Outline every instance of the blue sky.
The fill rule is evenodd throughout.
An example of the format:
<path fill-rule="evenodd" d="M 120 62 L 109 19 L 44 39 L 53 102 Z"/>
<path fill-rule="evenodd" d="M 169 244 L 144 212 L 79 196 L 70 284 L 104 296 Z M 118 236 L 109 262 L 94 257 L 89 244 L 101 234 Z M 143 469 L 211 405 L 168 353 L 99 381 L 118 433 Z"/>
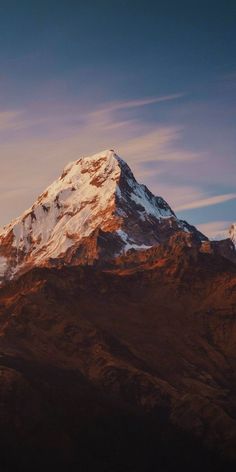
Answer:
<path fill-rule="evenodd" d="M 0 225 L 4 224 L 30 206 L 37 195 L 59 174 L 66 163 L 83 155 L 97 152 L 112 147 L 129 163 L 138 179 L 148 185 L 153 192 L 164 197 L 168 201 L 179 216 L 198 226 L 210 236 L 221 234 L 236 218 L 236 160 L 235 153 L 236 135 L 235 131 L 236 119 L 236 1 L 218 2 L 126 0 L 62 1 L 20 1 L 2 0 L 0 6 Z"/>

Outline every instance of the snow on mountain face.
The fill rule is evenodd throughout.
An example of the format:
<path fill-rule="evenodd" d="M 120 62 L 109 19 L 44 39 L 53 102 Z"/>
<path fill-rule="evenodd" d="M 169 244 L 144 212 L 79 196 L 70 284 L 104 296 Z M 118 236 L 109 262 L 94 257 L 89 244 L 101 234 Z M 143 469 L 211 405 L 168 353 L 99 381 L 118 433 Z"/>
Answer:
<path fill-rule="evenodd" d="M 236 223 L 235 223 L 233 224 L 232 224 L 229 230 L 229 234 L 231 239 L 233 242 L 236 248 Z"/>
<path fill-rule="evenodd" d="M 66 166 L 60 178 L 47 188 L 28 211 L 8 225 L 0 232 L 0 280 L 5 277 L 11 277 L 20 270 L 33 265 L 42 265 L 57 260 L 72 261 L 81 246 L 88 247 L 86 254 L 92 251 L 91 259 L 96 259 L 98 255 L 98 240 L 104 246 L 103 253 L 113 257 L 132 248 L 137 250 L 144 249 L 164 240 L 176 230 L 190 231 L 197 231 L 185 222 L 178 220 L 168 204 L 160 197 L 156 197 L 143 185 L 138 184 L 127 164 L 111 150 L 88 157 L 82 158 Z"/>

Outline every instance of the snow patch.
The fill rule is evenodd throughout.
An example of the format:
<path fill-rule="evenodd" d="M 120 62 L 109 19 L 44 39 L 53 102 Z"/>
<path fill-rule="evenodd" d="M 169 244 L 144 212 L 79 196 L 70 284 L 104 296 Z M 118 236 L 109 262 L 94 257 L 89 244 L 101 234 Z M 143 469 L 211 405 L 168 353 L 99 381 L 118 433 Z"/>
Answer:
<path fill-rule="evenodd" d="M 6 270 L 7 270 L 8 262 L 6 258 L 2 256 L 0 256 L 0 277 L 4 277 Z"/>
<path fill-rule="evenodd" d="M 147 194 L 145 190 L 145 187 L 136 183 L 136 185 L 132 185 L 133 188 L 130 197 L 135 203 L 143 207 L 145 213 L 154 217 L 158 219 L 163 218 L 168 218 L 173 217 L 173 214 L 170 208 L 160 208 L 162 207 L 157 204 L 157 197 L 151 196 L 150 198 Z M 142 213 L 140 210 L 140 215 L 143 220 Z"/>
<path fill-rule="evenodd" d="M 122 240 L 125 245 L 124 250 L 127 251 L 130 249 L 140 250 L 143 249 L 147 249 L 151 247 L 144 244 L 136 244 L 135 242 L 130 240 L 129 236 L 121 229 L 120 229 L 116 231 L 116 232 Z"/>
<path fill-rule="evenodd" d="M 232 224 L 229 230 L 229 235 L 236 248 L 236 223 Z"/>

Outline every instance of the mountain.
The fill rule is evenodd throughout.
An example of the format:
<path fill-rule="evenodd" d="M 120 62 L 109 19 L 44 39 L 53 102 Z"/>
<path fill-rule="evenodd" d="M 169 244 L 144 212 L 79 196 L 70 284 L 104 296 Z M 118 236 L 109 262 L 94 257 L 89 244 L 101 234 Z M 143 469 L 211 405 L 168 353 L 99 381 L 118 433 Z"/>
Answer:
<path fill-rule="evenodd" d="M 23 215 L 2 230 L 0 238 L 1 285 L 0 294 L 0 469 L 6 471 L 79 470 L 83 472 L 178 472 L 230 472 L 236 470 L 236 251 L 232 240 L 210 241 L 189 224 L 178 219 L 167 203 L 160 197 L 155 197 L 145 186 L 138 184 L 127 164 L 112 151 L 105 151 L 94 156 L 84 158 L 67 166 L 58 180 L 51 185 Z"/>
<path fill-rule="evenodd" d="M 134 251 L 121 255 L 113 269 L 89 266 L 36 267 L 0 288 L 0 371 L 1 377 L 0 400 L 0 465 L 7 464 L 7 470 L 55 470 L 108 471 L 118 472 L 123 470 L 140 472 L 189 470 L 211 472 L 235 471 L 236 415 L 236 265 L 216 254 L 201 252 L 199 243 L 192 233 L 177 232 L 166 242 L 145 251 Z"/>
<path fill-rule="evenodd" d="M 231 225 L 229 232 L 230 238 L 233 242 L 236 247 L 236 223 L 235 223 Z"/>
<path fill-rule="evenodd" d="M 131 249 L 138 250 L 146 249 L 166 240 L 177 231 L 193 232 L 199 240 L 204 240 L 208 239 L 187 222 L 178 219 L 170 207 L 163 198 L 154 196 L 145 186 L 138 183 L 127 164 L 111 149 L 89 157 L 82 158 L 66 166 L 61 176 L 43 192 L 29 210 L 10 224 L 4 227 L 0 234 L 0 279 L 10 278 L 35 266 L 66 264 L 90 264 L 98 260 L 110 260 Z"/>

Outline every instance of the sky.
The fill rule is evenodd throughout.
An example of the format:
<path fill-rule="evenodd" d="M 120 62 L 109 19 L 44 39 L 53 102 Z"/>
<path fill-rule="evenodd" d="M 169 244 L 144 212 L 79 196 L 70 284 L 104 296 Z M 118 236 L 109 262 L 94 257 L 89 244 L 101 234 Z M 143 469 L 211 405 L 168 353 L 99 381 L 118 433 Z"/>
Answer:
<path fill-rule="evenodd" d="M 0 5 L 0 227 L 26 210 L 41 192 L 58 176 L 67 163 L 80 157 L 112 148 L 130 165 L 137 179 L 148 186 L 152 192 L 165 198 L 177 214 L 213 238 L 222 237 L 231 223 L 236 221 L 236 30 L 236 1 L 218 1 L 86 0 L 16 0 L 1 0 Z"/>

